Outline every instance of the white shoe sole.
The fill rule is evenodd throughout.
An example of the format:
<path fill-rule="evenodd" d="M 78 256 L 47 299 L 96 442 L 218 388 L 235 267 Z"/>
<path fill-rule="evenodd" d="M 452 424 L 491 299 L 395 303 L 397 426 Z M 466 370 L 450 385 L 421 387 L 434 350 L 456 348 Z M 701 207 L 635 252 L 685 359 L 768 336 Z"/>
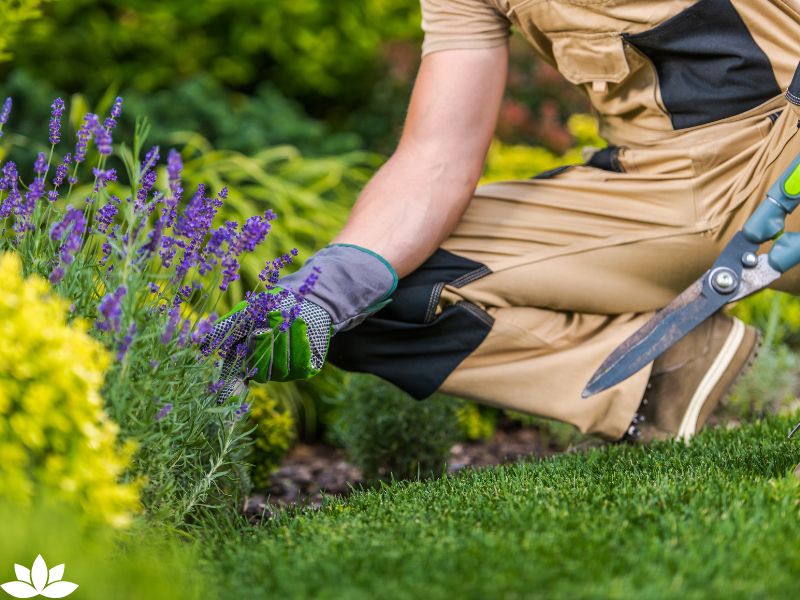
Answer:
<path fill-rule="evenodd" d="M 701 410 L 713 390 L 729 367 L 744 338 L 746 331 L 746 326 L 739 319 L 734 319 L 731 331 L 711 366 L 704 376 L 690 401 L 679 428 L 677 438 L 688 441 L 695 435 Z"/>

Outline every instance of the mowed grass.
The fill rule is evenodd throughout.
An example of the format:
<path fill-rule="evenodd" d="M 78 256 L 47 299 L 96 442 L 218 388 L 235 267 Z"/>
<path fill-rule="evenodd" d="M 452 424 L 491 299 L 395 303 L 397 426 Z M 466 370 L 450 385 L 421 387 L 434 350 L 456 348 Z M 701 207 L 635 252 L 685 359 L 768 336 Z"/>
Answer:
<path fill-rule="evenodd" d="M 217 573 L 224 597 L 255 598 L 760 598 L 800 598 L 800 483 L 791 474 L 800 457 L 800 440 L 785 440 L 793 421 L 776 417 L 738 429 L 705 431 L 690 444 L 663 443 L 645 447 L 611 446 L 534 462 L 468 472 L 434 481 L 393 484 L 382 490 L 356 493 L 345 502 L 331 502 L 320 511 L 287 513 L 239 537 L 230 536 L 209 546 L 206 567 Z"/>

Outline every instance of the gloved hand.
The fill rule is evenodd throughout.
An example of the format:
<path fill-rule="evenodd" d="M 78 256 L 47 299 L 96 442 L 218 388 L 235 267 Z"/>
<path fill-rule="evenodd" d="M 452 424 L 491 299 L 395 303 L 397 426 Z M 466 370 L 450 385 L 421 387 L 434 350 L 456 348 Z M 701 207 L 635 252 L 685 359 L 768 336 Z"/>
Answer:
<path fill-rule="evenodd" d="M 212 351 L 219 348 L 225 359 L 222 374 L 226 384 L 217 397 L 223 400 L 237 393 L 248 379 L 259 381 L 287 381 L 310 378 L 320 371 L 324 363 L 331 337 L 336 333 L 353 327 L 387 304 L 397 285 L 397 275 L 389 263 L 377 254 L 356 245 L 334 244 L 323 249 L 308 260 L 300 270 L 279 280 L 278 286 L 269 292 L 278 301 L 268 310 L 259 310 L 258 301 L 240 303 L 216 324 L 201 346 Z M 315 279 L 312 287 L 305 282 Z"/>

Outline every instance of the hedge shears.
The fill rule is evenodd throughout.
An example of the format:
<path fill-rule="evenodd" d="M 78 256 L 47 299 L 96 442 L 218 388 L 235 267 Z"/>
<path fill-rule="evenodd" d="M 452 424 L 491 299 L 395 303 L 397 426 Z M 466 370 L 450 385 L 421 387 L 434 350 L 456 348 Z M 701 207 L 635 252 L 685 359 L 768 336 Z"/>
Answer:
<path fill-rule="evenodd" d="M 800 156 L 799 154 L 768 191 L 765 198 L 746 222 L 742 229 L 734 235 L 710 269 L 613 351 L 594 374 L 581 395 L 585 398 L 607 389 L 628 378 L 653 361 L 692 330 L 727 304 L 741 299 L 771 284 L 785 272 L 800 262 L 800 232 L 784 232 L 785 218 L 800 205 Z M 771 240 L 776 240 L 767 254 L 757 254 L 760 245 Z"/>

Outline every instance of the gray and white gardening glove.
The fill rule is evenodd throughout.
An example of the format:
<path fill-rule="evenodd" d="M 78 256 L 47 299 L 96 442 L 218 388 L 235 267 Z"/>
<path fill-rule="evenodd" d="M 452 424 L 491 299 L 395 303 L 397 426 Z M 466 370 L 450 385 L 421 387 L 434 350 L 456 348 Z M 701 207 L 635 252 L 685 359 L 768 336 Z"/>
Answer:
<path fill-rule="evenodd" d="M 398 278 L 390 264 L 378 254 L 361 247 L 347 244 L 334 244 L 322 249 L 308 260 L 297 272 L 280 279 L 270 294 L 278 297 L 269 307 L 261 306 L 258 299 L 241 302 L 216 324 L 203 343 L 203 347 L 212 351 L 219 348 L 225 359 L 222 376 L 226 383 L 217 397 L 223 400 L 239 393 L 246 380 L 253 379 L 259 382 L 307 379 L 319 373 L 326 358 L 331 337 L 338 332 L 352 328 L 387 304 L 397 285 Z"/>

